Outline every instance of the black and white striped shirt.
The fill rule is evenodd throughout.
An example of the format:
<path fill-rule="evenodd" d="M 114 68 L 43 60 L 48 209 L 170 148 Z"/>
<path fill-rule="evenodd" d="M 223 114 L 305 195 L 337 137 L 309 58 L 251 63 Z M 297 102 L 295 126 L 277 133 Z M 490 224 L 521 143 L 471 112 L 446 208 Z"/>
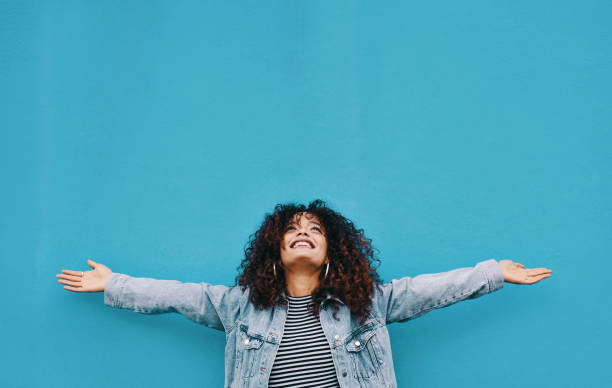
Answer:
<path fill-rule="evenodd" d="M 339 387 L 329 344 L 325 336 L 319 320 L 313 313 L 307 310 L 308 304 L 312 303 L 312 295 L 300 297 L 294 297 L 288 296 L 288 313 L 281 342 L 274 362 L 269 381 L 268 388 L 283 387 L 299 388 L 314 387 Z"/>

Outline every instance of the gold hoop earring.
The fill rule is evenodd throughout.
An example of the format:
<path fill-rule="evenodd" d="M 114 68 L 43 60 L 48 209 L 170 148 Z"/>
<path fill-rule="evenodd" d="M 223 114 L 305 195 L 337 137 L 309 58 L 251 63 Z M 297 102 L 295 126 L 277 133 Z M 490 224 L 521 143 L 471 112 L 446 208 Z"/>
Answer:
<path fill-rule="evenodd" d="M 274 262 L 273 264 L 273 271 L 274 277 L 276 280 L 276 267 Z"/>
<path fill-rule="evenodd" d="M 325 280 L 327 277 L 327 276 L 329 268 L 329 261 L 327 264 L 325 273 L 324 278 Z"/>

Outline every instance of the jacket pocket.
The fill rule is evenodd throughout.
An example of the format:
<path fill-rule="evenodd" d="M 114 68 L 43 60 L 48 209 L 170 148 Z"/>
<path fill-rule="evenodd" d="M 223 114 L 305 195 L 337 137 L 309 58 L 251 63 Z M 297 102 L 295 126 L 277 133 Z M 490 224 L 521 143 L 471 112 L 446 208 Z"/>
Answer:
<path fill-rule="evenodd" d="M 252 378 L 255 373 L 255 367 L 261 360 L 261 358 L 263 339 L 256 335 L 250 334 L 246 329 L 241 327 L 238 333 L 238 343 L 237 345 L 238 353 L 237 357 L 239 361 L 239 376 L 245 379 Z"/>
<path fill-rule="evenodd" d="M 355 378 L 369 378 L 379 374 L 383 359 L 379 343 L 376 334 L 378 327 L 376 324 L 366 324 L 351 334 L 346 342 L 345 347 L 353 364 L 353 374 Z"/>

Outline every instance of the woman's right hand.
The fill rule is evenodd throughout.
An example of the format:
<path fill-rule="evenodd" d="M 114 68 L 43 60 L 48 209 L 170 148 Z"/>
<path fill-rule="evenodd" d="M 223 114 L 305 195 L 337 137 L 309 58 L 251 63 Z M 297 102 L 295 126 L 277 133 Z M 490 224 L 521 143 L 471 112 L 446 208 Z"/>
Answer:
<path fill-rule="evenodd" d="M 61 274 L 57 274 L 56 277 L 59 278 L 58 282 L 66 285 L 64 289 L 77 292 L 100 292 L 104 291 L 106 283 L 111 276 L 112 272 L 109 268 L 101 264 L 88 259 L 86 264 L 95 269 L 88 271 L 76 271 L 63 269 Z"/>

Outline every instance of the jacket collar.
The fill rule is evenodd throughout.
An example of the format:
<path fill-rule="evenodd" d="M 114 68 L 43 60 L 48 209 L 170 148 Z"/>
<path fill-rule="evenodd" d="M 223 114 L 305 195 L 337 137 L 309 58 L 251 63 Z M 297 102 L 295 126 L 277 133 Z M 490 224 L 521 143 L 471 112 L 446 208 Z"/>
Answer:
<path fill-rule="evenodd" d="M 332 301 L 332 300 L 338 302 L 343 305 L 345 305 L 345 303 L 340 299 L 332 295 L 328 292 L 327 291 L 326 296 L 324 299 L 321 303 L 321 307 L 325 307 L 328 303 Z M 282 297 L 281 303 L 286 305 L 287 301 L 287 295 L 284 290 L 280 292 Z"/>
<path fill-rule="evenodd" d="M 329 302 L 333 300 L 338 302 L 343 305 L 345 305 L 345 303 L 340 299 L 327 293 L 326 297 L 322 302 L 322 307 L 325 307 Z"/>

